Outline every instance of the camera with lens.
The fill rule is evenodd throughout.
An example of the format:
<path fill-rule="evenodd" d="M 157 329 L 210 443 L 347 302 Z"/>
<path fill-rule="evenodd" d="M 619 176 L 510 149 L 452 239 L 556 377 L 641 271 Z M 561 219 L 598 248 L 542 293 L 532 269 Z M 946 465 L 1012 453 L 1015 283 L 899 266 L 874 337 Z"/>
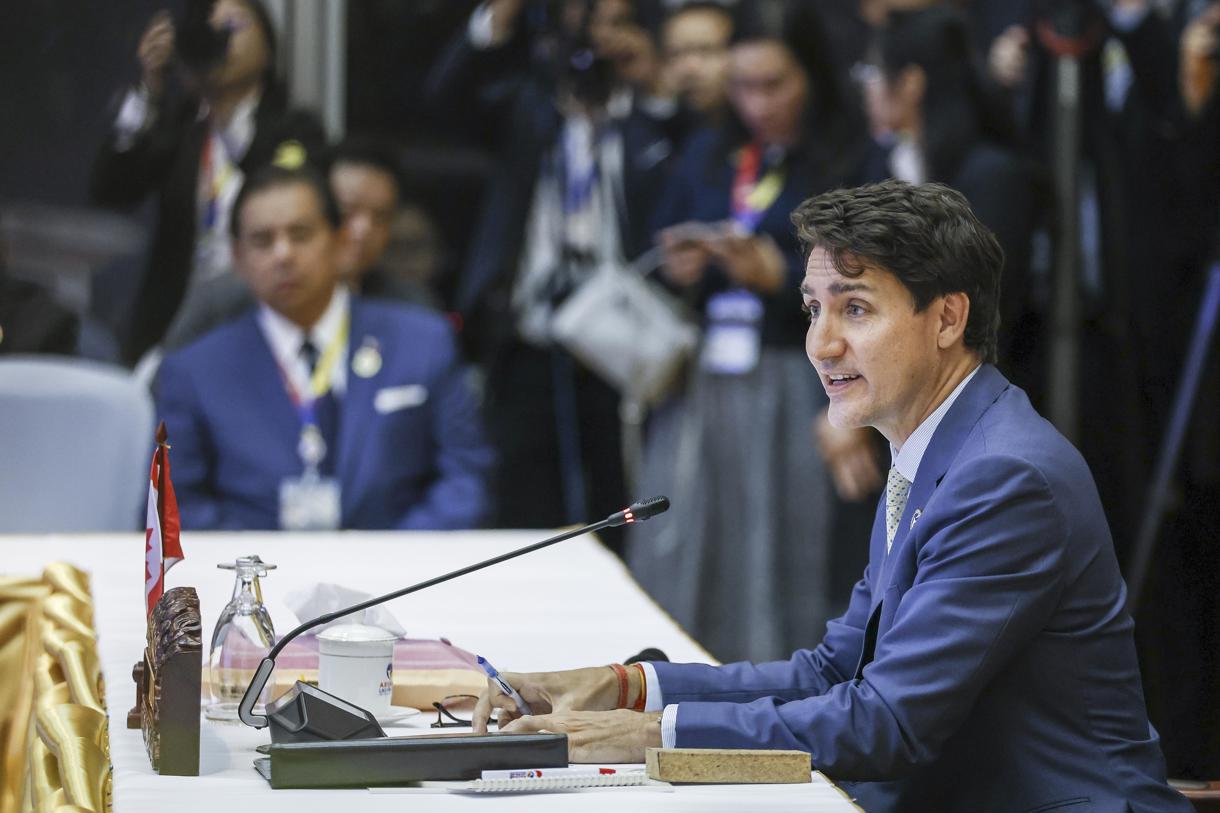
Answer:
<path fill-rule="evenodd" d="M 198 76 L 203 76 L 224 62 L 228 52 L 231 32 L 227 27 L 216 28 L 212 25 L 211 20 L 216 0 L 187 0 L 186 6 L 176 26 L 176 50 L 178 57 L 187 70 Z"/>
<path fill-rule="evenodd" d="M 546 73 L 551 76 L 559 89 L 570 94 L 581 103 L 593 106 L 605 105 L 609 98 L 614 84 L 614 69 L 609 60 L 597 54 L 590 31 L 590 25 L 596 0 L 534 0 L 526 12 L 535 41 L 534 56 Z"/>

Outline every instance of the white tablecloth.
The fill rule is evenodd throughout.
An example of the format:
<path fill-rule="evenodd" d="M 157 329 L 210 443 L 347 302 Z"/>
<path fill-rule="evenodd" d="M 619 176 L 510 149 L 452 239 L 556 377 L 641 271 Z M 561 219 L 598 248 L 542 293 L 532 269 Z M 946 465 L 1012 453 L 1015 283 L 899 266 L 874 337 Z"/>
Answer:
<path fill-rule="evenodd" d="M 143 610 L 143 534 L 124 535 L 0 536 L 0 571 L 35 576 L 50 561 L 64 560 L 90 572 L 109 716 L 116 812 L 233 813 L 246 810 L 333 813 L 341 811 L 459 810 L 494 804 L 497 811 L 652 809 L 696 812 L 761 810 L 814 812 L 854 810 L 841 793 L 816 773 L 810 785 L 744 786 L 681 786 L 673 794 L 627 789 L 495 797 L 382 795 L 364 791 L 272 790 L 252 767 L 256 745 L 270 741 L 266 731 L 204 719 L 201 732 L 201 777 L 161 777 L 152 772 L 139 731 L 125 728 L 126 711 L 135 703 L 131 667 L 141 657 L 145 626 Z M 509 671 L 554 670 L 620 661 L 649 645 L 663 649 L 673 661 L 708 661 L 712 659 L 640 590 L 618 559 L 588 537 L 570 541 L 392 602 L 388 607 L 412 637 L 443 637 Z M 346 532 L 330 534 L 183 534 L 186 559 L 167 574 L 167 587 L 190 585 L 198 590 L 204 626 L 204 659 L 214 622 L 232 592 L 233 574 L 215 566 L 254 553 L 280 567 L 263 580 L 263 595 L 280 634 L 295 626 L 295 618 L 281 600 L 289 591 L 325 580 L 379 595 L 536 541 L 546 534 L 531 532 L 380 534 Z M 422 715 L 386 732 L 398 736 L 435 718 Z"/>

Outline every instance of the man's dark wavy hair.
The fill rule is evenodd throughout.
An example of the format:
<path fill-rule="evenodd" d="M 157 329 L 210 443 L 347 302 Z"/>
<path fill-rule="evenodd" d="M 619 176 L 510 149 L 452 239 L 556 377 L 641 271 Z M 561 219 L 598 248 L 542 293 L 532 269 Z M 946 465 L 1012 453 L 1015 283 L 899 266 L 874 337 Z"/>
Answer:
<path fill-rule="evenodd" d="M 917 313 L 939 296 L 962 291 L 969 297 L 970 309 L 963 343 L 978 353 L 984 362 L 995 363 L 999 322 L 998 302 L 1003 253 L 994 235 L 976 218 L 963 194 L 939 183 L 916 185 L 892 180 L 853 188 L 835 190 L 810 198 L 794 211 L 792 219 L 807 256 L 817 246 L 828 252 L 837 271 L 847 277 L 858 277 L 869 265 L 894 274 L 913 296 Z"/>

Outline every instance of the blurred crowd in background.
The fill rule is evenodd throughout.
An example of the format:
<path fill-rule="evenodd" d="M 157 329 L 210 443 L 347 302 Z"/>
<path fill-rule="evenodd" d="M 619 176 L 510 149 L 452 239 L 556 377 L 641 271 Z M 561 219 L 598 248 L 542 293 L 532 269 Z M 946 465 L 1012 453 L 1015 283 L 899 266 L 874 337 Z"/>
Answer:
<path fill-rule="evenodd" d="M 1005 249 L 999 368 L 1080 447 L 1097 480 L 1121 562 L 1128 566 L 1187 354 L 1220 228 L 1220 3 L 1203 0 L 689 0 L 532 0 L 357 2 L 346 4 L 346 116 L 338 128 L 293 100 L 277 49 L 277 18 L 255 0 L 134 4 L 104 11 L 64 0 L 5 11 L 6 106 L 0 179 L 0 353 L 72 354 L 128 366 L 155 390 L 159 362 L 255 304 L 229 253 L 231 209 L 243 179 L 264 165 L 314 165 L 326 176 L 343 215 L 341 276 L 361 297 L 396 300 L 445 315 L 462 351 L 496 463 L 488 476 L 485 527 L 545 528 L 601 518 L 637 497 L 668 494 L 674 511 L 626 536 L 606 536 L 644 587 L 718 659 L 772 659 L 820 638 L 822 625 L 841 611 L 867 559 L 866 541 L 890 452 L 875 431 L 835 429 L 824 418 L 826 398 L 806 359 L 799 283 L 805 266 L 788 215 L 802 200 L 823 191 L 892 177 L 959 188 Z M 1135 619 L 1150 713 L 1162 735 L 1171 775 L 1220 777 L 1220 375 L 1211 352 Z M 585 344 L 554 329 L 573 296 L 607 270 L 637 277 L 700 332 L 698 344 L 662 383 L 644 395 L 606 374 Z M 55 267 L 85 265 L 90 285 L 53 283 Z"/>

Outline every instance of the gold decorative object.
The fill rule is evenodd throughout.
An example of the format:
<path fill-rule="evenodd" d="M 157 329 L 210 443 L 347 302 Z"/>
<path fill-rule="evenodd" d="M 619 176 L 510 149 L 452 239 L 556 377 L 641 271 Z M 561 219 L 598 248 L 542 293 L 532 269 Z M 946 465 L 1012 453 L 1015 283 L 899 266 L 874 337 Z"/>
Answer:
<path fill-rule="evenodd" d="M 108 813 L 112 810 L 112 776 L 103 686 L 93 626 L 93 609 L 87 574 L 66 563 L 48 565 L 40 579 L 0 577 L 0 755 L 0 812 L 37 811 Z"/>

